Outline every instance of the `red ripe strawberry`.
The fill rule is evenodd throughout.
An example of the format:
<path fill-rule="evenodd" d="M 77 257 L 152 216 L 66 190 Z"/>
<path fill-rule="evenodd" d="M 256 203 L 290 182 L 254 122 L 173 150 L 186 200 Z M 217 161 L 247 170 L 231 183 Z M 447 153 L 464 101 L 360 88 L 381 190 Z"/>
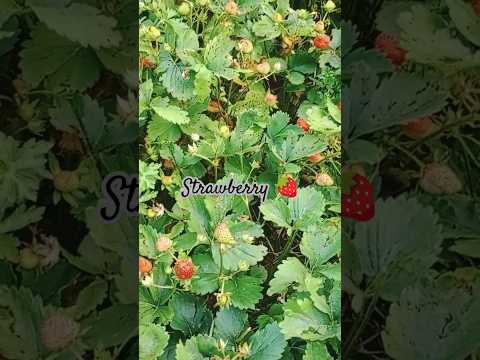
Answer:
<path fill-rule="evenodd" d="M 412 120 L 401 126 L 404 134 L 413 139 L 421 139 L 426 137 L 430 135 L 435 132 L 439 127 L 434 123 L 430 117 L 424 117 Z"/>
<path fill-rule="evenodd" d="M 471 0 L 471 4 L 477 16 L 480 16 L 480 0 Z"/>
<path fill-rule="evenodd" d="M 373 187 L 367 178 L 361 175 L 350 172 L 347 173 L 342 176 L 342 194 L 341 198 L 342 214 L 345 217 L 351 218 L 358 221 L 368 221 L 373 217 L 375 212 L 374 203 L 374 194 Z"/>
<path fill-rule="evenodd" d="M 310 128 L 309 124 L 308 123 L 305 119 L 301 118 L 298 118 L 297 123 L 298 126 L 304 130 L 304 132 L 308 132 Z"/>
<path fill-rule="evenodd" d="M 321 34 L 317 36 L 316 36 L 313 41 L 315 48 L 320 49 L 328 49 L 330 46 L 330 42 L 331 40 L 329 36 L 325 34 Z"/>
<path fill-rule="evenodd" d="M 281 195 L 292 198 L 296 196 L 297 192 L 297 186 L 295 180 L 289 175 L 283 175 L 279 180 L 277 184 L 278 186 L 278 191 Z"/>
<path fill-rule="evenodd" d="M 142 68 L 154 68 L 155 66 L 154 62 L 148 58 L 144 57 L 141 57 L 140 60 L 140 64 Z"/>
<path fill-rule="evenodd" d="M 325 155 L 324 157 L 321 153 L 315 153 L 317 154 L 310 155 L 308 158 L 309 161 L 315 163 L 319 162 L 325 159 Z"/>
<path fill-rule="evenodd" d="M 394 65 L 398 67 L 404 64 L 406 60 L 406 51 L 401 47 L 399 38 L 395 35 L 386 33 L 381 33 L 376 39 L 375 44 L 375 48 L 380 52 L 384 54 Z"/>
<path fill-rule="evenodd" d="M 195 272 L 195 267 L 192 260 L 189 258 L 185 258 L 187 259 L 180 259 L 175 263 L 174 270 L 176 275 L 178 279 L 183 280 L 187 280 L 191 279 Z"/>
<path fill-rule="evenodd" d="M 139 259 L 139 272 L 143 274 L 151 272 L 151 271 L 153 267 L 152 263 L 147 259 L 143 257 L 140 256 Z"/>

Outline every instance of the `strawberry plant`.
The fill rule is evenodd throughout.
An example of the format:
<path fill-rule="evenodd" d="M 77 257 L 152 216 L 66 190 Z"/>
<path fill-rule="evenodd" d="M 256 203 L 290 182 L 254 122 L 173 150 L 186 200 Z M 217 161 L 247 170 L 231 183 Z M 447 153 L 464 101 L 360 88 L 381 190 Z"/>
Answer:
<path fill-rule="evenodd" d="M 8 0 L 2 2 L 0 20 L 0 156 L 0 284 L 0 358 L 24 360 L 43 359 L 96 359 L 133 358 L 136 354 L 137 298 L 136 267 L 137 225 L 133 219 L 121 218 L 117 224 L 106 224 L 99 217 L 98 208 L 102 201 L 102 179 L 112 171 L 137 172 L 136 139 L 138 131 L 136 86 L 137 68 L 137 4 L 125 2 L 120 7 L 108 2 L 77 1 Z"/>
<path fill-rule="evenodd" d="M 140 126 L 144 140 L 140 148 L 140 255 L 143 263 L 152 265 L 139 268 L 140 332 L 140 359 L 254 359 L 258 360 L 340 358 L 340 52 L 339 4 L 334 2 L 201 0 L 180 1 L 140 1 L 140 89 L 139 100 Z M 230 184 L 266 184 L 269 188 L 264 198 L 241 193 L 217 195 L 183 193 L 184 180 L 199 179 L 207 190 Z"/>
<path fill-rule="evenodd" d="M 465 359 L 478 357 L 480 347 L 473 322 L 478 324 L 479 263 L 478 183 L 475 179 L 480 172 L 478 132 L 480 78 L 478 72 L 480 20 L 476 1 L 442 0 L 419 2 L 369 1 L 368 15 L 362 6 L 361 19 L 349 12 L 344 16 L 356 20 L 342 23 L 342 32 L 350 40 L 343 50 L 342 68 L 343 74 L 342 142 L 346 174 L 342 180 L 352 186 L 352 175 L 358 179 L 352 193 L 342 187 L 342 211 L 346 214 L 358 209 L 364 212 L 366 203 L 374 205 L 375 213 L 367 222 L 344 218 L 342 230 L 343 262 L 342 288 L 345 292 L 342 320 L 345 329 L 342 344 L 344 358 L 439 359 Z M 355 197 L 359 181 L 368 182 L 369 199 Z"/>

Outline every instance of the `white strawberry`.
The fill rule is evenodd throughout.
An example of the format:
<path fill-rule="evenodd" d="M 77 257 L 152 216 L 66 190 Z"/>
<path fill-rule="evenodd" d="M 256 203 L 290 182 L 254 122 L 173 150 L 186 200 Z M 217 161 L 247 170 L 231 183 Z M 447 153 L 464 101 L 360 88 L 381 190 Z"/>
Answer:
<path fill-rule="evenodd" d="M 228 226 L 226 222 L 222 222 L 215 228 L 214 235 L 215 239 L 219 242 L 223 244 L 231 244 L 235 242 L 233 235 L 232 235 Z"/>
<path fill-rule="evenodd" d="M 70 346 L 76 339 L 80 329 L 78 323 L 61 312 L 54 312 L 41 324 L 41 340 L 47 349 L 54 351 L 62 350 Z"/>
<path fill-rule="evenodd" d="M 456 193 L 462 190 L 462 183 L 457 175 L 448 165 L 439 163 L 432 163 L 424 166 L 419 184 L 424 191 L 434 194 L 451 194 Z"/>

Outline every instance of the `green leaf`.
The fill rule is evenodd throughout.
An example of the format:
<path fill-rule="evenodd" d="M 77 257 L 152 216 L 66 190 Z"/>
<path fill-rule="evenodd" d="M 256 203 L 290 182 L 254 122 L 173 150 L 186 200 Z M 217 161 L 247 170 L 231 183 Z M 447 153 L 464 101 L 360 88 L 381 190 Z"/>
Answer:
<path fill-rule="evenodd" d="M 173 329 L 182 331 L 188 337 L 204 332 L 208 331 L 209 328 L 212 321 L 212 314 L 198 298 L 189 294 L 176 293 L 170 300 L 169 304 L 173 311 L 174 317 L 170 325 Z"/>
<path fill-rule="evenodd" d="M 222 354 L 218 351 L 217 346 L 215 339 L 204 335 L 198 335 L 200 336 L 193 337 L 185 341 L 185 344 L 181 341 L 177 344 L 176 349 L 176 360 L 204 360 L 212 358 L 215 354 L 218 356 Z"/>
<path fill-rule="evenodd" d="M 45 208 L 38 208 L 32 207 L 28 208 L 23 204 L 15 208 L 15 209 L 12 213 L 0 221 L 0 234 L 5 233 L 12 232 L 21 229 L 30 224 L 38 222 L 42 217 L 44 213 Z"/>
<path fill-rule="evenodd" d="M 96 49 L 103 47 L 112 47 L 120 44 L 121 34 L 114 29 L 117 23 L 115 19 L 101 14 L 100 10 L 87 4 L 73 3 L 68 6 L 62 6 L 62 4 L 47 4 L 41 0 L 29 0 L 28 2 L 40 20 L 53 30 L 71 40 L 79 43 L 84 47 L 90 46 Z"/>
<path fill-rule="evenodd" d="M 0 259 L 4 259 L 10 262 L 18 262 L 18 257 L 19 253 L 18 248 L 20 244 L 19 240 L 15 237 L 11 235 L 4 234 L 0 234 Z"/>
<path fill-rule="evenodd" d="M 480 258 L 480 239 L 462 239 L 456 241 L 453 246 L 450 247 L 449 250 L 468 257 L 475 258 Z"/>
<path fill-rule="evenodd" d="M 328 315 L 318 310 L 310 299 L 290 298 L 284 306 L 284 320 L 280 322 L 280 328 L 287 339 L 297 337 L 305 340 L 314 341 L 322 341 L 336 336 L 339 331 L 339 327 L 338 324 L 333 324 Z"/>
<path fill-rule="evenodd" d="M 480 295 L 480 283 L 478 275 L 468 280 L 462 277 L 459 273 L 447 273 L 435 280 L 430 279 L 423 281 L 416 286 L 412 286 L 405 289 L 398 301 L 392 304 L 386 322 L 386 327 L 382 333 L 382 337 L 386 352 L 391 358 L 403 358 L 423 360 L 431 359 L 432 354 L 437 354 L 438 360 L 463 360 L 478 349 L 478 338 L 471 334 L 478 334 L 480 330 L 479 316 L 480 312 L 480 303 L 478 299 Z"/>
<path fill-rule="evenodd" d="M 156 98 L 152 100 L 150 105 L 151 107 L 159 117 L 165 120 L 174 124 L 184 124 L 189 123 L 190 119 L 187 112 L 178 107 L 173 105 L 169 105 L 165 99 L 161 98 Z"/>
<path fill-rule="evenodd" d="M 163 352 L 168 343 L 169 337 L 168 333 L 164 327 L 156 324 L 150 324 L 146 325 L 142 323 L 139 328 L 139 360 L 156 360 Z"/>
<path fill-rule="evenodd" d="M 219 265 L 223 264 L 224 269 L 231 271 L 237 271 L 241 262 L 246 262 L 250 266 L 254 265 L 261 261 L 267 253 L 267 249 L 263 244 L 255 245 L 246 243 L 246 242 L 237 240 L 236 243 L 226 247 L 223 253 L 220 253 L 220 244 L 215 243 L 212 249 L 214 261 Z"/>
<path fill-rule="evenodd" d="M 351 85 L 352 97 L 356 100 L 351 104 L 350 117 L 347 121 L 349 130 L 355 138 L 396 125 L 403 123 L 407 120 L 430 115 L 445 107 L 446 93 L 440 78 L 424 78 L 414 74 L 396 73 L 378 83 L 378 77 L 372 73 L 371 68 L 359 68 L 358 73 L 352 80 Z M 367 93 L 369 94 L 368 99 L 361 98 Z"/>
<path fill-rule="evenodd" d="M 302 159 L 314 154 L 325 150 L 327 146 L 324 138 L 312 135 L 299 135 L 292 132 L 289 132 L 286 139 L 282 140 L 281 138 L 274 139 L 268 138 L 267 142 L 271 151 L 275 154 L 276 157 L 287 163 Z"/>
<path fill-rule="evenodd" d="M 240 309 L 254 309 L 255 306 L 262 297 L 262 285 L 261 287 L 262 279 L 255 277 L 251 276 L 241 273 L 226 281 L 225 284 L 224 289 L 226 292 L 231 294 L 231 300 L 232 304 Z"/>
<path fill-rule="evenodd" d="M 149 139 L 152 143 L 156 141 L 170 143 L 176 142 L 181 136 L 181 131 L 178 125 L 174 123 L 168 121 L 155 113 L 153 115 L 151 120 L 148 124 L 148 129 L 147 131 Z"/>
<path fill-rule="evenodd" d="M 138 316 L 138 308 L 137 304 L 128 305 L 116 304 L 102 310 L 95 316 L 90 317 L 82 322 L 82 326 L 87 330 L 82 340 L 91 348 L 101 347 L 106 348 L 123 344 L 133 337 L 137 338 Z"/>
<path fill-rule="evenodd" d="M 307 119 L 310 125 L 311 129 L 317 131 L 321 132 L 328 131 L 339 131 L 340 127 L 338 123 L 334 121 L 334 119 L 329 112 L 322 108 L 318 105 L 310 103 L 306 101 L 302 103 L 298 110 L 298 116 Z"/>
<path fill-rule="evenodd" d="M 156 192 L 152 191 L 155 187 L 156 183 L 160 178 L 160 174 L 159 172 L 161 167 L 160 164 L 152 163 L 147 163 L 141 160 L 139 162 L 139 173 L 140 177 L 139 182 L 139 186 L 140 202 L 146 201 L 151 197 L 156 197 Z"/>
<path fill-rule="evenodd" d="M 98 279 L 91 283 L 81 291 L 74 306 L 73 306 L 72 310 L 76 318 L 80 318 L 88 314 L 92 311 L 96 309 L 104 300 L 107 296 L 108 285 L 104 280 Z"/>
<path fill-rule="evenodd" d="M 287 75 L 287 79 L 294 85 L 299 85 L 304 83 L 305 79 L 304 75 L 298 72 L 292 72 Z"/>
<path fill-rule="evenodd" d="M 256 36 L 260 37 L 264 37 L 268 39 L 273 39 L 279 36 L 281 32 L 280 31 L 278 27 L 273 22 L 270 18 L 266 16 L 262 16 L 258 21 L 254 23 L 252 29 Z"/>
<path fill-rule="evenodd" d="M 230 52 L 234 49 L 235 44 L 230 38 L 224 35 L 219 35 L 214 38 L 208 42 L 205 48 L 204 57 L 206 67 L 217 75 L 226 79 L 230 80 L 234 78 L 236 71 L 229 66 L 231 65 Z"/>
<path fill-rule="evenodd" d="M 88 139 L 90 144 L 94 147 L 98 144 L 103 134 L 106 121 L 106 117 L 103 109 L 98 103 L 98 101 L 93 99 L 88 96 L 83 96 L 83 110 L 82 123 Z"/>
<path fill-rule="evenodd" d="M 41 180 L 50 176 L 45 167 L 46 163 L 46 154 L 53 145 L 43 141 L 38 141 L 31 139 L 24 143 L 20 143 L 11 137 L 7 137 L 4 133 L 0 132 L 0 147 L 2 150 L 0 153 L 0 187 L 2 190 L 0 193 L 0 209 L 5 209 L 24 200 L 36 201 L 37 193 Z M 30 218 L 38 218 L 38 214 L 44 210 L 31 208 L 27 210 L 23 208 L 16 214 L 19 215 L 24 212 L 21 222 L 29 221 Z M 10 223 L 10 225 L 5 224 L 1 225 L 7 230 L 15 226 Z M 21 219 L 11 219 L 10 222 L 16 222 Z"/>
<path fill-rule="evenodd" d="M 460 1 L 445 0 L 448 6 L 450 11 L 450 15 L 455 24 L 462 34 L 470 41 L 477 46 L 480 46 L 480 18 L 475 12 L 472 4 Z"/>
<path fill-rule="evenodd" d="M 309 271 L 307 269 L 297 258 L 291 257 L 282 262 L 275 273 L 274 278 L 270 281 L 268 290 L 267 291 L 267 295 L 271 296 L 277 293 L 281 293 L 286 291 L 289 286 L 295 283 L 302 284 L 304 283 L 304 280 Z"/>
<path fill-rule="evenodd" d="M 15 0 L 3 0 L 1 5 L 2 7 L 2 11 L 0 14 L 0 28 L 3 27 L 4 23 L 8 21 L 11 16 L 18 12 L 21 8 L 20 7 L 16 2 Z"/>
<path fill-rule="evenodd" d="M 414 283 L 425 274 L 436 261 L 441 248 L 443 237 L 441 230 L 438 225 L 438 217 L 431 207 L 422 206 L 416 199 L 408 199 L 405 195 L 394 199 L 380 200 L 376 202 L 376 216 L 367 223 L 357 223 L 355 227 L 355 236 L 353 243 L 358 253 L 363 272 L 371 281 L 381 278 L 376 289 L 381 297 L 389 301 L 396 300 L 400 295 L 402 290 L 407 286 Z"/>
<path fill-rule="evenodd" d="M 323 195 L 312 187 L 298 189 L 296 198 L 288 198 L 288 207 L 294 223 L 294 227 L 298 229 L 305 230 L 311 225 L 318 221 L 318 220 L 323 214 L 325 206 L 325 201 Z"/>
<path fill-rule="evenodd" d="M 157 318 L 160 324 L 164 324 L 171 321 L 173 317 L 173 313 L 170 307 L 166 305 L 162 306 L 158 306 L 154 304 L 144 301 L 139 301 L 139 319 L 140 325 L 147 325 L 157 322 Z"/>
<path fill-rule="evenodd" d="M 199 44 L 197 35 L 194 30 L 184 23 L 173 19 L 171 19 L 166 23 L 172 28 L 175 33 L 176 42 L 175 47 L 178 55 L 181 57 L 184 51 L 193 51 L 199 49 Z"/>
<path fill-rule="evenodd" d="M 360 139 L 357 139 L 348 144 L 346 151 L 348 155 L 350 160 L 355 161 L 360 161 L 365 162 L 369 164 L 374 164 L 378 162 L 383 158 L 383 154 L 381 150 L 377 145 L 372 142 Z"/>
<path fill-rule="evenodd" d="M 260 210 L 263 215 L 265 220 L 271 221 L 281 227 L 289 228 L 292 222 L 290 210 L 286 203 L 281 199 L 276 199 L 274 200 L 267 200 L 260 205 Z"/>
<path fill-rule="evenodd" d="M 246 312 L 234 307 L 230 306 L 221 310 L 217 312 L 215 319 L 215 324 L 214 333 L 216 337 L 224 340 L 227 344 L 232 345 L 236 343 L 236 339 L 242 332 L 246 325 L 248 320 L 248 316 Z"/>
<path fill-rule="evenodd" d="M 280 360 L 287 344 L 286 340 L 279 327 L 276 323 L 266 325 L 266 327 L 258 331 L 250 337 L 249 341 L 250 349 L 250 353 L 249 360 Z"/>
<path fill-rule="evenodd" d="M 40 358 L 40 328 L 44 310 L 41 298 L 32 294 L 31 290 L 22 287 L 18 289 L 2 286 L 0 289 L 0 309 L 7 310 L 2 312 L 2 326 L 0 326 L 0 353 L 5 357 L 13 359 L 36 359 Z"/>
<path fill-rule="evenodd" d="M 408 55 L 411 60 L 424 64 L 432 65 L 447 69 L 452 67 L 452 69 L 471 66 L 478 63 L 479 57 L 478 52 L 475 54 L 466 46 L 462 42 L 459 38 L 453 35 L 451 29 L 443 24 L 429 8 L 420 3 L 415 3 L 410 9 L 399 14 L 396 22 L 400 26 L 402 39 L 401 40 L 402 46 L 408 51 Z M 451 14 L 457 20 L 466 21 L 459 16 L 463 9 L 455 7 Z M 475 24 L 468 20 L 464 25 L 460 25 L 460 30 L 465 29 L 466 26 Z M 401 93 L 409 93 L 409 90 L 403 88 Z M 415 96 L 414 92 L 411 96 Z"/>
<path fill-rule="evenodd" d="M 326 346 L 326 344 L 322 342 L 308 342 L 307 345 L 304 356 L 303 356 L 302 360 L 333 360 L 333 358 L 328 352 Z"/>
<path fill-rule="evenodd" d="M 153 92 L 153 83 L 151 79 L 149 79 L 139 84 L 139 113 L 140 114 L 145 110 L 147 110 L 151 100 Z"/>
<path fill-rule="evenodd" d="M 195 277 L 191 280 L 192 292 L 200 295 L 204 295 L 208 293 L 211 293 L 218 289 L 219 283 L 219 269 L 213 260 L 210 254 L 204 253 L 200 253 L 202 254 L 197 254 L 192 257 L 192 260 L 196 267 L 196 272 Z"/>
<path fill-rule="evenodd" d="M 326 223 L 321 226 L 316 226 L 309 228 L 304 233 L 300 245 L 301 253 L 306 256 L 312 264 L 322 264 L 326 262 L 341 251 L 341 232 L 338 226 L 329 225 Z"/>
<path fill-rule="evenodd" d="M 194 78 L 191 72 L 183 64 L 175 63 L 168 53 L 164 56 L 162 52 L 161 57 L 161 61 L 159 69 L 163 74 L 161 78 L 163 85 L 172 96 L 180 100 L 184 101 L 192 98 L 194 94 Z"/>
<path fill-rule="evenodd" d="M 211 90 L 211 86 L 213 81 L 213 77 L 211 72 L 204 66 L 200 66 L 196 74 L 194 82 L 194 94 L 198 101 L 202 101 L 210 97 Z"/>
<path fill-rule="evenodd" d="M 86 236 L 79 245 L 78 250 L 78 256 L 73 255 L 66 250 L 62 248 L 62 254 L 72 265 L 77 267 L 88 273 L 95 274 L 101 274 L 106 271 L 107 255 L 104 250 L 97 245 L 91 236 Z"/>
<path fill-rule="evenodd" d="M 37 87 L 42 81 L 47 80 L 47 88 L 55 88 L 68 86 L 72 90 L 76 90 L 81 91 L 93 85 L 100 75 L 100 69 L 99 62 L 94 52 L 88 48 L 83 48 L 78 44 L 67 39 L 42 25 L 40 25 L 32 29 L 31 34 L 31 39 L 27 40 L 23 43 L 23 49 L 20 53 L 20 61 L 19 65 L 22 70 L 22 77 L 34 87 Z"/>
<path fill-rule="evenodd" d="M 293 71 L 299 72 L 305 74 L 311 74 L 315 72 L 317 68 L 317 60 L 311 54 L 303 53 L 299 53 L 289 56 L 289 69 Z"/>

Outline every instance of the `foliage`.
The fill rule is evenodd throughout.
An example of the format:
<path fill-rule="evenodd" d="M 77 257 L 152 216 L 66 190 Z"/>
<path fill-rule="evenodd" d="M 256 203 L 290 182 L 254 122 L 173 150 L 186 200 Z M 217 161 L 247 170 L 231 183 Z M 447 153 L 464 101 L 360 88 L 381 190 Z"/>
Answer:
<path fill-rule="evenodd" d="M 480 169 L 478 131 L 480 109 L 478 105 L 480 80 L 478 73 L 479 56 L 478 27 L 480 23 L 476 2 L 442 0 L 421 2 L 386 1 L 367 17 L 375 19 L 375 29 L 360 21 L 355 25 L 349 21 L 341 25 L 346 44 L 342 60 L 346 68 L 343 87 L 344 105 L 342 120 L 346 130 L 342 142 L 347 167 L 364 173 L 375 186 L 377 217 L 366 223 L 344 222 L 342 237 L 345 275 L 343 283 L 346 303 L 343 321 L 345 328 L 352 329 L 345 336 L 342 355 L 346 358 L 364 357 L 368 354 L 396 359 L 414 358 L 419 359 L 437 358 L 460 359 L 478 356 L 479 343 L 474 334 L 478 317 L 473 300 L 478 289 L 478 222 L 474 218 L 478 212 L 478 182 L 474 181 Z M 450 174 L 440 190 L 434 189 L 443 174 Z M 432 167 L 442 170 L 429 177 L 427 170 Z M 381 339 L 371 337 L 371 333 L 382 334 Z"/>
<path fill-rule="evenodd" d="M 148 359 L 252 359 L 259 360 L 339 358 L 340 330 L 340 249 L 339 192 L 340 102 L 340 30 L 337 25 L 338 10 L 325 8 L 322 2 L 297 8 L 288 1 L 196 1 L 179 3 L 171 1 L 145 1 L 140 4 L 140 123 L 144 138 L 140 162 L 140 255 L 152 263 L 152 270 L 140 274 L 141 330 L 141 352 Z M 269 184 L 266 201 L 249 195 L 195 196 L 184 198 L 180 195 L 183 179 L 188 176 L 199 178 L 205 183 L 225 184 L 229 181 Z M 285 174 L 289 174 L 297 181 L 298 193 L 296 198 L 286 199 L 277 193 L 277 181 Z M 179 278 L 177 262 L 190 257 L 195 269 L 192 279 Z M 313 40 L 323 32 L 331 37 L 330 46 L 323 50 L 315 48 Z M 328 173 L 335 181 L 333 186 L 319 186 L 314 182 L 318 173 Z M 306 132 L 296 124 L 297 118 L 304 118 L 312 128 Z M 312 161 L 309 156 L 322 154 L 322 161 Z M 161 340 L 153 347 L 155 337 Z"/>
<path fill-rule="evenodd" d="M 92 1 L 59 1 L 30 0 L 24 1 L 2 0 L 0 20 L 0 67 L 2 71 L 0 106 L 0 298 L 0 351 L 2 358 L 25 360 L 94 358 L 99 359 L 128 358 L 136 353 L 137 298 L 136 289 L 136 257 L 129 256 L 137 247 L 135 222 L 122 217 L 118 224 L 108 225 L 99 220 L 97 210 L 101 200 L 102 177 L 113 171 L 132 172 L 136 167 L 137 105 L 135 78 L 137 74 L 137 59 L 127 54 L 137 50 L 136 4 L 125 4 L 117 9 Z"/>

